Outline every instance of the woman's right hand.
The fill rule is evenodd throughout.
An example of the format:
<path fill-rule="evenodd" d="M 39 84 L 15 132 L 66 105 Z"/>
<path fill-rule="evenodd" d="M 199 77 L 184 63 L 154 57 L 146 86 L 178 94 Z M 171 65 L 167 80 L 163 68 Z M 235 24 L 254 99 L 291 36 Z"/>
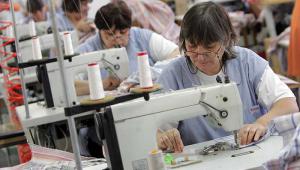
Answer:
<path fill-rule="evenodd" d="M 114 90 L 120 85 L 121 81 L 120 79 L 112 76 L 107 77 L 109 78 L 103 79 L 103 84 L 104 90 Z"/>
<path fill-rule="evenodd" d="M 184 147 L 180 134 L 180 132 L 175 128 L 169 130 L 164 132 L 160 130 L 157 131 L 157 139 L 158 147 L 163 150 L 171 150 L 175 152 L 182 152 Z"/>

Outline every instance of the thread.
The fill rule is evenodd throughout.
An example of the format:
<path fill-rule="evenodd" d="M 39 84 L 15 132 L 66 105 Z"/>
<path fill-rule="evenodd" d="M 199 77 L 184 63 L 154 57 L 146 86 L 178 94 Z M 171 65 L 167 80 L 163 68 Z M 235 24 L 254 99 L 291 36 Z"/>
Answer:
<path fill-rule="evenodd" d="M 74 55 L 73 45 L 72 43 L 71 34 L 69 32 L 65 32 L 63 35 L 64 47 L 66 57 L 67 56 Z"/>
<path fill-rule="evenodd" d="M 91 100 L 96 100 L 103 99 L 105 96 L 103 87 L 102 80 L 100 72 L 100 68 L 99 64 L 95 63 L 91 63 L 90 65 L 89 63 L 87 68 L 88 74 L 88 79 L 89 83 L 90 97 Z"/>
<path fill-rule="evenodd" d="M 141 52 L 137 53 L 138 67 L 139 75 L 140 87 L 143 88 L 149 88 L 153 87 L 152 77 L 151 74 L 149 62 L 148 55 L 146 51 Z"/>
<path fill-rule="evenodd" d="M 32 19 L 29 23 L 29 33 L 31 37 L 32 37 L 37 35 L 36 30 L 35 23 Z"/>
<path fill-rule="evenodd" d="M 164 170 L 166 169 L 163 158 L 163 154 L 161 150 L 157 150 L 155 149 L 151 151 L 148 156 L 149 169 L 152 170 Z"/>
<path fill-rule="evenodd" d="M 32 38 L 32 48 L 33 56 L 33 60 L 38 60 L 42 59 L 42 56 L 40 44 L 39 37 L 36 37 L 36 36 Z"/>

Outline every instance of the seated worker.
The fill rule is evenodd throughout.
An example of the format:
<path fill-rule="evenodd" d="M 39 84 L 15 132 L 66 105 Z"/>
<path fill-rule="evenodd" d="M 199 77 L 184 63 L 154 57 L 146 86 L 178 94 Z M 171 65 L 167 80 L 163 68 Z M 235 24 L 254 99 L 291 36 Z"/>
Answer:
<path fill-rule="evenodd" d="M 48 9 L 47 5 L 44 4 L 43 0 L 27 0 L 26 6 L 27 10 L 30 14 L 31 16 L 29 18 L 28 22 L 32 19 L 33 21 L 38 22 L 47 21 L 48 15 Z"/>
<path fill-rule="evenodd" d="M 93 31 L 93 29 L 92 25 L 87 23 L 88 4 L 89 0 L 63 0 L 62 5 L 62 11 L 64 12 L 57 13 L 57 26 L 59 31 L 71 31 L 75 29 L 85 33 Z"/>
<path fill-rule="evenodd" d="M 95 18 L 95 24 L 98 29 L 98 33 L 79 46 L 76 50 L 77 52 L 82 53 L 95 51 L 117 47 L 125 47 L 129 58 L 129 70 L 130 74 L 137 71 L 137 62 L 136 53 L 142 51 L 147 51 L 149 56 L 149 63 L 151 67 L 158 61 L 159 61 L 177 56 L 179 54 L 179 50 L 177 45 L 158 34 L 146 29 L 142 29 L 134 27 L 131 28 L 132 21 L 131 18 L 131 11 L 128 7 L 124 1 L 119 1 L 110 3 L 100 8 L 97 12 Z M 109 77 L 103 77 L 104 90 L 112 90 L 118 87 L 120 83 L 119 78 Z M 77 95 L 84 95 L 89 94 L 89 89 L 87 81 L 76 81 L 75 85 L 77 90 Z"/>
<path fill-rule="evenodd" d="M 178 90 L 188 88 L 197 85 L 204 85 L 216 83 L 220 78 L 224 82 L 224 78 L 236 83 L 243 103 L 244 125 L 239 131 L 240 144 L 243 145 L 256 141 L 266 133 L 268 124 L 272 119 L 278 116 L 293 113 L 299 111 L 294 94 L 291 91 L 276 75 L 265 60 L 249 49 L 235 46 L 236 36 L 227 13 L 221 6 L 211 2 L 204 2 L 196 5 L 189 9 L 185 15 L 182 22 L 179 42 L 185 56 L 176 58 L 164 69 L 159 78 L 158 82 L 166 89 Z M 162 149 L 171 149 L 177 152 L 182 152 L 183 146 L 202 142 L 225 136 L 231 134 L 222 129 L 211 127 L 203 117 L 197 117 L 191 119 L 183 120 L 179 122 L 177 127 L 173 128 L 159 129 L 157 135 L 158 146 Z"/>
<path fill-rule="evenodd" d="M 179 54 L 178 46 L 172 42 L 149 30 L 131 27 L 132 20 L 131 19 L 131 11 L 123 0 L 118 2 L 110 3 L 100 8 L 96 14 L 95 19 L 95 23 L 99 32 L 84 43 L 77 47 L 76 51 L 82 53 L 111 48 L 118 46 L 125 47 L 129 58 L 129 65 L 130 73 L 134 73 L 138 70 L 137 65 L 136 53 L 140 51 L 147 51 L 149 56 L 149 61 L 151 66 L 157 61 L 175 57 Z M 82 155 L 87 156 L 101 157 L 101 142 L 97 137 L 94 126 L 90 128 L 82 128 L 79 132 L 80 151 Z M 104 90 L 112 90 L 118 87 L 120 82 L 119 78 L 109 77 L 104 77 L 103 80 Z M 89 93 L 88 81 L 76 81 L 75 84 L 77 91 L 77 95 L 83 95 Z"/>

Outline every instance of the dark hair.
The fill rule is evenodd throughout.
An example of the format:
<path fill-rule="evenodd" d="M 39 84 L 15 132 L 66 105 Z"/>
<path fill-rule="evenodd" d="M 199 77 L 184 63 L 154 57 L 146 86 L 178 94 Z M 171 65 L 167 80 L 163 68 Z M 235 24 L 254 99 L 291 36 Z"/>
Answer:
<path fill-rule="evenodd" d="M 62 5 L 62 9 L 64 12 L 68 12 L 73 13 L 71 12 L 79 13 L 80 11 L 81 2 L 87 1 L 89 0 L 63 0 Z"/>
<path fill-rule="evenodd" d="M 44 6 L 44 2 L 41 0 L 27 0 L 26 5 L 27 11 L 30 13 L 35 13 L 39 11 L 43 11 L 42 10 Z"/>
<path fill-rule="evenodd" d="M 230 59 L 235 57 L 232 49 L 236 41 L 237 37 L 235 33 L 232 25 L 228 15 L 224 8 L 217 4 L 212 2 L 205 2 L 193 6 L 185 15 L 182 22 L 179 40 L 180 50 L 186 50 L 185 42 L 186 40 L 190 43 L 195 46 L 200 45 L 204 46 L 205 48 L 209 48 L 211 44 L 218 42 L 222 43 L 225 47 L 225 51 L 222 59 L 223 65 L 226 60 Z"/>
<path fill-rule="evenodd" d="M 102 7 L 97 11 L 94 22 L 95 22 L 96 27 L 100 30 L 107 30 L 111 28 L 112 27 L 116 27 L 114 28 L 120 30 L 124 29 L 132 27 L 131 26 L 132 21 L 131 16 L 131 11 L 124 1 L 120 1 L 116 2 L 113 2 L 106 5 Z"/>

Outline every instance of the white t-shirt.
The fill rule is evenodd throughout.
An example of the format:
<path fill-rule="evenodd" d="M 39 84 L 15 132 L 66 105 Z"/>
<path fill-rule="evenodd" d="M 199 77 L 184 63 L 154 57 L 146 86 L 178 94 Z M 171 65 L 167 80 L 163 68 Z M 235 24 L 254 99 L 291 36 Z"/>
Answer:
<path fill-rule="evenodd" d="M 178 46 L 174 43 L 173 42 L 168 40 L 161 35 L 158 34 L 153 32 L 150 39 L 149 46 L 150 53 L 154 55 L 152 56 L 155 61 L 161 61 L 166 59 L 171 56 L 170 55 Z"/>

